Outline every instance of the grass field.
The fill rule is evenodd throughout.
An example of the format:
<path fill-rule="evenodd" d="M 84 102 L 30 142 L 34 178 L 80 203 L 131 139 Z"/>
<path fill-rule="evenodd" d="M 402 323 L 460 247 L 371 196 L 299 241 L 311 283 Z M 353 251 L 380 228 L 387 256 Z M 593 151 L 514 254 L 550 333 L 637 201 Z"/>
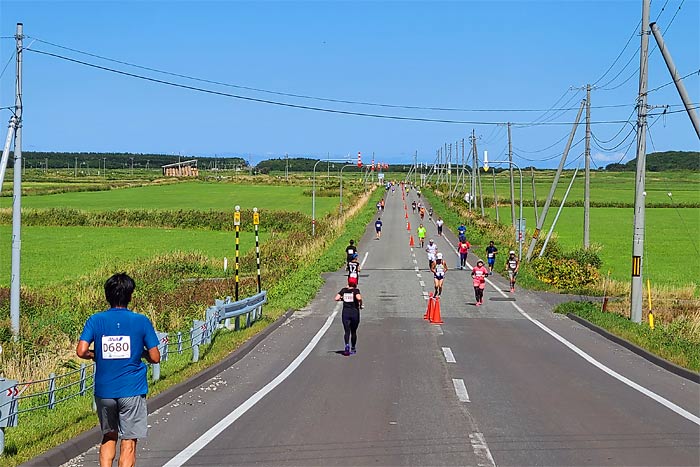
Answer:
<path fill-rule="evenodd" d="M 48 195 L 23 197 L 21 206 L 29 208 L 71 208 L 97 211 L 119 209 L 160 209 L 233 210 L 235 204 L 248 209 L 254 207 L 270 210 L 298 211 L 310 215 L 312 210 L 311 196 L 305 195 L 303 191 L 308 191 L 310 187 L 294 186 L 243 185 L 228 183 L 200 182 L 188 182 L 175 184 L 147 186 L 106 191 L 96 191 L 76 192 Z M 337 210 L 339 203 L 339 198 L 316 196 L 316 217 Z M 12 198 L 0 198 L 0 207 L 11 207 Z M 345 195 L 350 196 L 349 190 Z"/>
<path fill-rule="evenodd" d="M 700 173 L 688 172 L 660 172 L 658 173 L 647 173 L 646 178 L 647 203 L 700 203 Z M 634 172 L 603 172 L 591 171 L 591 202 L 615 202 L 634 203 L 635 177 Z M 538 205 L 542 206 L 549 192 L 555 171 L 535 171 L 535 186 Z M 509 182 L 509 175 L 506 170 L 496 175 L 496 189 L 499 202 L 510 202 Z M 569 196 L 568 201 L 583 200 L 584 182 L 584 174 L 580 169 Z M 493 169 L 486 173 L 481 169 L 482 189 L 484 196 L 493 198 Z M 565 171 L 560 178 L 555 194 L 555 198 L 561 200 L 573 175 L 573 171 Z M 532 200 L 532 179 L 529 171 L 523 171 L 523 200 Z M 515 200 L 519 198 L 520 181 L 519 172 L 514 170 Z M 465 189 L 460 192 L 470 191 L 468 180 Z M 456 183 L 455 174 L 452 183 Z"/>
<path fill-rule="evenodd" d="M 646 208 L 646 221 L 644 273 L 654 284 L 679 285 L 698 284 L 700 275 L 700 262 L 698 258 L 700 247 L 700 208 Z M 590 242 L 602 245 L 600 256 L 604 263 L 601 272 L 605 274 L 610 269 L 612 278 L 629 282 L 631 271 L 632 237 L 633 231 L 633 208 L 592 208 L 590 215 Z M 583 208 L 575 207 L 565 207 L 555 227 L 559 243 L 566 250 L 582 247 L 583 231 Z M 535 227 L 534 210 L 530 208 L 523 208 L 523 214 L 526 219 L 527 228 L 531 232 Z M 546 235 L 556 214 L 557 207 L 551 207 L 542 231 L 542 236 Z M 511 223 L 510 206 L 500 206 L 499 211 L 501 223 Z M 487 214 L 495 218 L 495 212 L 493 208 L 487 210 Z M 525 243 L 525 251 L 530 243 Z"/>
<path fill-rule="evenodd" d="M 22 228 L 22 259 L 21 280 L 23 285 L 31 287 L 42 287 L 76 278 L 106 266 L 114 266 L 115 273 L 121 264 L 175 251 L 190 252 L 198 251 L 212 258 L 221 259 L 223 269 L 223 258 L 228 256 L 230 268 L 234 259 L 235 237 L 233 232 L 145 228 L 29 227 Z M 0 226 L 0 264 L 4 265 L 4 272 L 0 277 L 0 286 L 9 286 L 10 274 L 11 226 Z M 245 231 L 240 234 L 240 255 L 255 247 L 254 233 Z M 267 239 L 267 233 L 261 232 L 260 241 Z"/>

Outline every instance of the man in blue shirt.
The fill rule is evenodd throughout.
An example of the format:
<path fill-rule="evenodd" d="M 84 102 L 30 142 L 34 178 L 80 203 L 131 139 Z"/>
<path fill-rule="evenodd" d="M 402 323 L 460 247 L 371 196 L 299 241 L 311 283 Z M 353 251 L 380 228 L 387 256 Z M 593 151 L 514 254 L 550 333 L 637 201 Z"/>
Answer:
<path fill-rule="evenodd" d="M 377 218 L 376 222 L 375 223 L 376 236 L 376 240 L 379 240 L 381 236 L 381 232 L 383 223 L 382 222 L 380 218 Z"/>
<path fill-rule="evenodd" d="M 462 224 L 458 227 L 458 233 L 459 241 L 461 242 L 465 242 L 466 240 L 466 227 L 464 223 L 460 223 Z"/>
<path fill-rule="evenodd" d="M 111 466 L 115 457 L 117 437 L 121 438 L 119 465 L 135 465 L 136 442 L 147 435 L 147 410 L 145 397 L 148 391 L 146 366 L 140 359 L 144 358 L 151 363 L 160 363 L 159 342 L 152 324 L 146 316 L 135 313 L 127 308 L 135 288 L 135 281 L 125 273 L 118 273 L 109 278 L 104 285 L 105 297 L 112 308 L 91 316 L 86 322 L 76 350 L 77 357 L 96 361 L 94 391 L 101 431 L 103 436 L 99 455 L 101 467 Z M 88 348 L 94 342 L 94 351 Z"/>

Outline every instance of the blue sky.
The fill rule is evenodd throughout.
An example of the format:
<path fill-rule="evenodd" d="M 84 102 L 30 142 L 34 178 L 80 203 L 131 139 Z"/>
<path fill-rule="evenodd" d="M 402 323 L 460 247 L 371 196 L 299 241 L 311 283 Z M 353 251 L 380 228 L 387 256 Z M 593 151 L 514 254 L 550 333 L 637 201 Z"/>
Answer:
<path fill-rule="evenodd" d="M 409 117 L 491 123 L 511 121 L 515 159 L 519 165 L 556 166 L 572 121 L 584 93 L 567 89 L 598 81 L 600 88 L 592 93 L 593 122 L 629 120 L 636 99 L 639 37 L 636 33 L 610 72 L 603 76 L 639 25 L 642 1 L 345 2 L 31 1 L 0 1 L 0 36 L 13 36 L 16 22 L 24 22 L 25 46 L 137 74 L 226 93 L 335 110 Z M 206 94 L 122 76 L 28 51 L 24 55 L 24 150 L 157 152 L 204 156 L 241 155 L 254 161 L 285 155 L 346 157 L 361 151 L 366 162 L 375 151 L 377 161 L 410 162 L 416 150 L 421 161 L 431 163 L 439 146 L 466 138 L 475 129 L 480 152 L 488 149 L 490 158 L 500 158 L 507 146 L 504 126 L 391 120 L 302 110 Z M 652 0 L 651 19 L 657 19 L 681 75 L 700 70 L 700 2 L 696 0 Z M 151 72 L 57 48 L 36 39 L 152 68 L 214 81 L 274 91 L 327 98 L 407 106 L 511 110 L 495 112 L 412 110 L 304 99 L 194 81 Z M 699 150 L 700 145 L 686 114 L 681 112 L 653 119 L 647 150 Z M 597 140 L 591 153 L 597 166 L 634 156 L 630 124 L 595 124 L 592 131 Z M 658 50 L 650 56 L 649 89 L 668 83 L 671 78 Z M 671 105 L 669 112 L 683 109 L 673 85 L 649 93 L 649 105 Z M 0 78 L 0 107 L 13 104 L 14 62 Z M 700 101 L 700 78 L 697 73 L 685 79 L 693 102 Z M 12 58 L 14 40 L 0 40 L 0 67 Z M 569 111 L 516 113 L 513 109 L 545 110 L 555 105 Z M 583 152 L 582 142 L 571 151 L 570 162 Z M 565 124 L 523 126 L 530 121 Z M 581 126 L 575 141 L 584 136 Z"/>

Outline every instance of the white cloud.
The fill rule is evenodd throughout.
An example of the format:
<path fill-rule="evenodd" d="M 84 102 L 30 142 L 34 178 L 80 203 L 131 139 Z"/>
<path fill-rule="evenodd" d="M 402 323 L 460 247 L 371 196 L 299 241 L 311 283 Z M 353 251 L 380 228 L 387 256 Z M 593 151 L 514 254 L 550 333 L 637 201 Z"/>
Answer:
<path fill-rule="evenodd" d="M 632 157 L 629 153 L 622 159 L 625 153 L 623 152 L 619 152 L 605 153 L 597 152 L 591 155 L 591 159 L 599 165 L 607 165 L 613 163 L 624 163 L 632 159 Z"/>

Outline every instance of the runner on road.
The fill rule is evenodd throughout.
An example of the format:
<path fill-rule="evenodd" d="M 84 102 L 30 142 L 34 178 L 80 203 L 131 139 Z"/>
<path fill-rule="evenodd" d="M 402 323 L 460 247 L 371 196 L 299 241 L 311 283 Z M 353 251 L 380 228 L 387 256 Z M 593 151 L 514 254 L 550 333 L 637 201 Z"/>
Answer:
<path fill-rule="evenodd" d="M 475 293 L 475 297 L 476 301 L 475 305 L 479 306 L 483 304 L 483 296 L 486 283 L 486 277 L 489 273 L 488 269 L 484 266 L 484 262 L 478 259 L 477 266 L 473 268 L 471 273 L 473 280 L 473 285 Z"/>
<path fill-rule="evenodd" d="M 378 217 L 375 223 L 376 236 L 376 240 L 379 240 L 381 236 L 382 224 L 381 218 Z"/>
<path fill-rule="evenodd" d="M 430 219 L 432 219 L 433 213 L 433 209 L 431 206 L 428 210 L 428 214 Z"/>
<path fill-rule="evenodd" d="M 356 253 L 357 253 L 357 248 L 356 248 L 354 240 L 350 239 L 349 244 L 345 249 L 346 253 L 346 262 L 348 262 L 352 259 L 352 255 Z"/>
<path fill-rule="evenodd" d="M 341 289 L 335 297 L 335 301 L 343 301 L 342 320 L 344 331 L 344 339 L 345 347 L 343 352 L 345 356 L 356 353 L 357 334 L 357 330 L 359 326 L 360 318 L 360 309 L 363 308 L 360 291 L 357 287 L 357 280 L 353 278 L 348 278 L 348 286 Z"/>
<path fill-rule="evenodd" d="M 376 206 L 377 210 L 377 213 L 380 213 L 382 208 L 382 206 L 381 202 L 377 202 Z"/>
<path fill-rule="evenodd" d="M 425 249 L 429 263 L 429 269 L 432 270 L 433 266 L 434 261 L 435 263 L 437 252 L 438 254 L 438 248 L 433 239 L 430 239 L 428 245 Z"/>
<path fill-rule="evenodd" d="M 469 242 L 465 239 L 464 241 L 460 240 L 459 244 L 457 249 L 460 256 L 460 269 L 465 269 L 466 265 L 467 258 L 470 246 L 471 246 Z"/>
<path fill-rule="evenodd" d="M 348 278 L 355 278 L 359 282 L 360 263 L 359 261 L 358 254 L 354 253 L 350 261 L 346 264 L 346 269 L 348 273 Z"/>
<path fill-rule="evenodd" d="M 420 218 L 422 222 L 424 219 L 425 213 L 425 209 L 426 208 L 422 207 L 420 209 Z"/>
<path fill-rule="evenodd" d="M 443 259 L 443 254 L 438 252 L 436 255 L 436 258 L 431 269 L 434 275 L 434 288 L 435 286 L 434 296 L 439 296 L 441 295 L 445 274 L 448 269 L 446 262 Z"/>
<path fill-rule="evenodd" d="M 416 201 L 414 200 L 411 205 L 412 206 L 412 210 L 415 215 L 416 209 Z"/>
<path fill-rule="evenodd" d="M 381 206 L 381 210 L 384 211 L 385 207 L 385 201 L 383 197 L 380 201 Z"/>
<path fill-rule="evenodd" d="M 466 241 L 466 227 L 464 223 L 461 223 L 457 230 L 458 232 L 459 240 L 462 241 Z"/>
<path fill-rule="evenodd" d="M 422 223 L 421 223 L 417 230 L 417 234 L 421 249 L 425 247 L 424 243 L 425 243 L 426 232 L 426 228 L 424 227 Z"/>
<path fill-rule="evenodd" d="M 487 257 L 488 264 L 490 272 L 490 275 L 492 275 L 496 257 L 498 250 L 494 245 L 494 241 L 490 241 L 489 245 L 486 249 Z"/>
<path fill-rule="evenodd" d="M 516 257 L 515 251 L 509 251 L 509 256 L 506 262 L 506 270 L 508 271 L 510 283 L 510 290 L 512 294 L 515 290 L 516 277 L 519 269 L 519 261 Z"/>
<path fill-rule="evenodd" d="M 439 236 L 442 236 L 442 234 L 444 222 L 441 217 L 438 217 L 437 221 L 436 219 L 437 232 Z"/>

